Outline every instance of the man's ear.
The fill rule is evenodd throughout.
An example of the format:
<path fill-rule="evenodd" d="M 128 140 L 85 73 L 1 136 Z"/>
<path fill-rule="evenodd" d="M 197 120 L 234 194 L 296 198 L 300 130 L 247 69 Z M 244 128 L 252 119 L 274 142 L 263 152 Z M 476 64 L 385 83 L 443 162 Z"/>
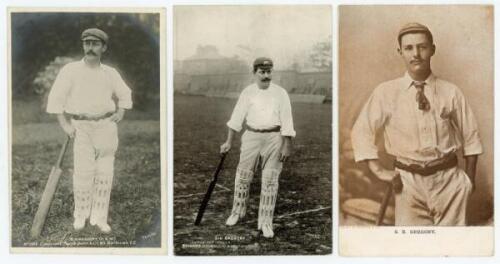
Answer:
<path fill-rule="evenodd" d="M 431 56 L 433 56 L 434 55 L 436 50 L 436 47 L 433 43 L 432 45 L 432 52 Z"/>
<path fill-rule="evenodd" d="M 401 55 L 402 55 L 402 52 L 401 47 L 398 47 L 397 50 L 398 54 Z"/>
<path fill-rule="evenodd" d="M 107 44 L 104 44 L 103 48 L 103 52 L 105 52 L 107 49 Z"/>

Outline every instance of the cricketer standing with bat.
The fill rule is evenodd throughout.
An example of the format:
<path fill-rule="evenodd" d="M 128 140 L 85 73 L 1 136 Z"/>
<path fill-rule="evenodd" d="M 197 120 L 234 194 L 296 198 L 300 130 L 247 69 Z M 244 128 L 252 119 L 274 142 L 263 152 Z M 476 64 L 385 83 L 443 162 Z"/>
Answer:
<path fill-rule="evenodd" d="M 82 60 L 69 63 L 61 69 L 51 89 L 48 99 L 47 112 L 57 115 L 58 122 L 66 134 L 74 138 L 74 167 L 73 180 L 74 202 L 74 229 L 79 230 L 83 229 L 88 218 L 91 225 L 96 225 L 103 233 L 108 233 L 112 230 L 108 222 L 108 213 L 113 176 L 115 154 L 118 144 L 117 123 L 123 119 L 125 110 L 132 107 L 131 91 L 115 69 L 101 63 L 101 58 L 107 49 L 109 38 L 105 32 L 96 28 L 91 28 L 82 32 L 81 37 L 83 46 L 84 56 Z"/>
<path fill-rule="evenodd" d="M 292 139 L 296 134 L 294 129 L 290 99 L 285 89 L 271 82 L 272 78 L 273 62 L 268 58 L 257 58 L 253 64 L 254 83 L 246 87 L 240 95 L 230 119 L 227 123 L 228 129 L 227 141 L 219 147 L 222 154 L 230 151 L 235 132 L 241 131 L 243 123 L 246 119 L 246 130 L 242 136 L 240 158 L 236 173 L 233 207 L 230 215 L 226 222 L 228 226 L 235 225 L 239 219 L 245 216 L 249 194 L 249 188 L 259 161 L 262 169 L 262 180 L 258 220 L 258 229 L 262 230 L 264 237 L 269 238 L 274 237 L 273 226 L 273 216 L 277 197 L 279 178 L 283 164 L 291 154 Z"/>

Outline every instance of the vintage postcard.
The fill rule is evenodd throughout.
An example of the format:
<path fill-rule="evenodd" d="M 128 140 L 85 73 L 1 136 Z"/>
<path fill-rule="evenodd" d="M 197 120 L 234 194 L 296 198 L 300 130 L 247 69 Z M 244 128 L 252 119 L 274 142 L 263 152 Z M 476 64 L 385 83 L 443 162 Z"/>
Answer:
<path fill-rule="evenodd" d="M 165 69 L 164 65 L 165 13 L 162 8 L 71 8 L 8 8 L 9 87 L 10 189 L 11 253 L 95 253 L 118 254 L 166 254 L 166 211 L 164 163 L 165 159 L 164 102 Z"/>
<path fill-rule="evenodd" d="M 174 234 L 174 251 L 176 255 L 323 255 L 332 253 L 331 109 L 332 89 L 332 11 L 330 6 L 174 6 Z"/>
<path fill-rule="evenodd" d="M 493 190 L 493 119 L 494 55 L 493 5 L 434 5 L 430 6 L 339 6 L 339 226 L 339 253 L 344 256 L 492 256 L 494 235 Z"/>

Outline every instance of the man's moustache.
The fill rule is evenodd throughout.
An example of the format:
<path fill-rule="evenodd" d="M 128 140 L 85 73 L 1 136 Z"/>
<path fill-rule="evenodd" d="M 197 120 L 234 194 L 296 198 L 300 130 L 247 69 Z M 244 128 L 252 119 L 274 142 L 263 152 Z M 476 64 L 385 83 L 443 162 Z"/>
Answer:
<path fill-rule="evenodd" d="M 267 82 L 272 80 L 269 78 L 265 78 L 261 80 L 264 82 Z"/>
<path fill-rule="evenodd" d="M 85 54 L 87 55 L 95 55 L 96 57 L 96 54 L 94 52 L 90 51 Z"/>

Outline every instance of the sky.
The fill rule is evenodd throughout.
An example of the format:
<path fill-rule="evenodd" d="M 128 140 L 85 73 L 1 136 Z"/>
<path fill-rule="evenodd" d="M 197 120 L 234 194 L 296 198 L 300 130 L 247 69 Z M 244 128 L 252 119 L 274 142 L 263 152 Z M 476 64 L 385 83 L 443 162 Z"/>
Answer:
<path fill-rule="evenodd" d="M 174 60 L 182 60 L 195 54 L 197 45 L 213 45 L 217 47 L 221 55 L 228 57 L 237 56 L 250 64 L 254 58 L 261 56 L 267 56 L 273 59 L 276 68 L 285 68 L 295 62 L 300 63 L 307 59 L 313 45 L 318 42 L 331 41 L 332 29 L 331 7 L 318 5 L 313 6 L 301 5 L 291 6 L 174 6 Z"/>

